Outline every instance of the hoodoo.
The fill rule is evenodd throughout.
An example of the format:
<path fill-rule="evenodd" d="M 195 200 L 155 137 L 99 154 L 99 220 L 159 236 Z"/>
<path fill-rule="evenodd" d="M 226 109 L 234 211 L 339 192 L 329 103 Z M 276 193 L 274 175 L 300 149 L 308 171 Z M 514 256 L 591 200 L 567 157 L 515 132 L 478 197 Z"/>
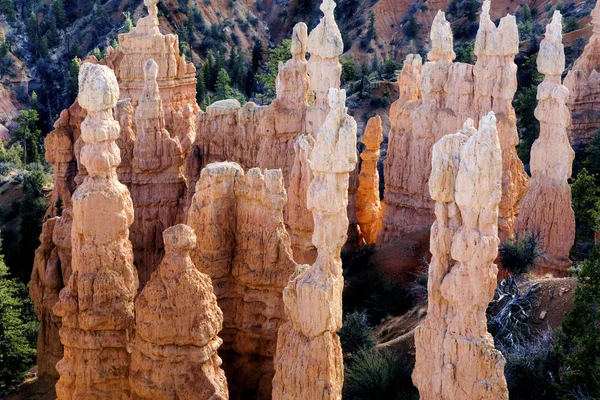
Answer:
<path fill-rule="evenodd" d="M 314 177 L 308 190 L 308 208 L 313 212 L 314 224 L 313 243 L 317 249 L 317 258 L 314 265 L 299 265 L 283 293 L 286 314 L 289 320 L 279 328 L 275 364 L 276 375 L 273 380 L 273 399 L 278 400 L 297 398 L 340 400 L 343 381 L 343 365 L 341 345 L 336 332 L 342 327 L 342 298 L 343 280 L 340 253 L 345 242 L 348 228 L 348 218 L 347 214 L 349 174 L 356 166 L 356 122 L 347 113 L 345 106 L 345 91 L 332 88 L 329 92 L 329 113 L 319 133 L 310 158 L 310 164 Z"/>
<path fill-rule="evenodd" d="M 545 75 L 544 81 L 538 86 L 537 98 L 538 104 L 535 110 L 535 116 L 540 122 L 540 136 L 532 145 L 530 166 L 532 176 L 521 204 L 521 210 L 516 225 L 516 231 L 522 234 L 537 234 L 538 244 L 543 254 L 539 261 L 540 272 L 560 276 L 568 276 L 571 265 L 569 254 L 575 239 L 575 218 L 571 203 L 571 189 L 568 182 L 572 172 L 572 165 L 575 155 L 570 145 L 567 130 L 570 120 L 570 113 L 566 105 L 569 94 L 568 89 L 561 84 L 561 75 L 565 66 L 565 56 L 562 41 L 561 12 L 555 11 L 552 21 L 547 27 L 545 38 L 541 43 L 537 59 L 538 71 Z"/>
<path fill-rule="evenodd" d="M 116 105 L 119 95 L 119 88 L 113 72 L 107 67 L 87 63 L 82 65 L 79 76 L 79 102 L 88 114 L 81 126 L 82 147 L 80 161 L 87 171 L 87 175 L 72 197 L 73 216 L 72 237 L 72 273 L 53 310 L 62 320 L 60 336 L 64 349 L 64 356 L 56 367 L 60 377 L 56 389 L 58 399 L 129 399 L 129 385 L 128 376 L 130 355 L 128 350 L 134 323 L 134 307 L 133 300 L 138 288 L 138 277 L 134 267 L 132 246 L 129 240 L 129 228 L 133 221 L 133 205 L 127 188 L 118 181 L 116 169 L 120 162 L 119 150 L 115 142 L 119 135 L 119 124 L 113 119 L 112 108 Z"/>
<path fill-rule="evenodd" d="M 465 398 L 465 392 L 470 399 L 509 399 L 504 372 L 505 361 L 501 353 L 494 349 L 493 337 L 487 332 L 486 309 L 494 294 L 498 270 L 494 263 L 498 250 L 498 205 L 501 201 L 502 155 L 494 115 L 492 111 L 480 121 L 478 130 L 474 129 L 472 120 L 467 120 L 462 130 L 455 134 L 443 137 L 433 148 L 432 171 L 429 183 L 430 192 L 435 202 L 436 219 L 431 230 L 431 244 L 432 260 L 429 267 L 427 318 L 415 331 L 416 359 L 413 380 L 423 400 L 453 400 Z"/>

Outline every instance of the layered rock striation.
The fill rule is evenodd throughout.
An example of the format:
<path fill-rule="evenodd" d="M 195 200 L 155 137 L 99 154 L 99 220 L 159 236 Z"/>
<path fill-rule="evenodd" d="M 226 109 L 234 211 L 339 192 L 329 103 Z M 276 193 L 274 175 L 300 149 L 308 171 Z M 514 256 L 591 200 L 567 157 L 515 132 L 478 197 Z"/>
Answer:
<path fill-rule="evenodd" d="M 148 400 L 178 399 L 219 400 L 228 399 L 227 383 L 217 351 L 222 341 L 217 335 L 222 328 L 223 316 L 216 299 L 210 277 L 197 270 L 188 253 L 196 247 L 196 233 L 187 225 L 175 225 L 164 231 L 165 255 L 160 265 L 135 301 L 136 319 L 136 329 L 131 358 L 130 381 L 133 399 Z"/>
<path fill-rule="evenodd" d="M 388 154 L 384 168 L 386 186 L 383 225 L 378 237 L 378 245 L 383 245 L 407 233 L 428 230 L 434 219 L 434 203 L 431 199 L 427 183 L 431 170 L 431 147 L 442 137 L 458 130 L 467 118 L 478 120 L 490 111 L 495 111 L 498 122 L 498 129 L 503 155 L 503 197 L 500 206 L 500 238 L 505 238 L 514 235 L 514 224 L 527 180 L 522 164 L 517 155 L 515 147 L 518 143 L 515 112 L 512 106 L 512 100 L 517 86 L 514 58 L 518 51 L 518 32 L 515 18 L 509 15 L 501 19 L 498 28 L 490 19 L 489 13 L 490 1 L 486 0 L 483 6 L 480 25 L 475 44 L 476 65 L 453 62 L 454 57 L 451 28 L 443 12 L 439 11 L 433 22 L 431 33 L 432 48 L 428 55 L 428 61 L 420 68 L 416 56 L 410 56 L 399 76 L 400 99 L 392 105 L 390 112 L 391 130 L 389 135 Z"/>
<path fill-rule="evenodd" d="M 538 104 L 535 110 L 535 116 L 540 122 L 540 136 L 532 145 L 530 166 L 532 177 L 526 189 L 525 195 L 521 203 L 521 211 L 516 223 L 516 232 L 536 235 L 540 249 L 543 254 L 539 261 L 540 272 L 549 273 L 555 276 L 568 276 L 571 265 L 569 254 L 575 239 L 575 218 L 571 203 L 571 189 L 568 182 L 572 172 L 572 165 L 575 155 L 570 145 L 567 130 L 570 119 L 570 114 L 566 104 L 569 94 L 568 89 L 561 84 L 561 75 L 565 66 L 565 56 L 562 41 L 562 28 L 560 12 L 555 11 L 552 21 L 547 27 L 545 39 L 541 42 L 537 60 L 538 71 L 545 75 L 544 81 L 539 85 L 537 94 Z"/>
<path fill-rule="evenodd" d="M 135 216 L 130 235 L 134 250 L 135 263 L 142 286 L 150 279 L 150 275 L 157 267 L 164 254 L 163 231 L 182 219 L 183 201 L 186 189 L 186 181 L 183 174 L 183 151 L 179 139 L 172 136 L 166 129 L 162 102 L 157 81 L 158 66 L 154 60 L 150 59 L 144 63 L 145 85 L 134 118 L 136 130 L 136 136 L 133 142 L 131 170 L 131 194 L 134 204 Z"/>
<path fill-rule="evenodd" d="M 474 105 L 480 117 L 493 110 L 497 119 L 498 134 L 502 151 L 503 167 L 502 188 L 502 199 L 499 206 L 499 220 L 498 225 L 500 240 L 514 236 L 514 224 L 519 211 L 519 205 L 524 193 L 528 178 L 516 151 L 519 140 L 516 124 L 516 116 L 512 103 L 517 87 L 517 67 L 514 61 L 514 57 L 519 51 L 519 40 L 516 19 L 513 15 L 508 15 L 501 19 L 498 27 L 491 20 L 489 13 L 490 9 L 490 0 L 486 0 L 483 4 L 479 28 L 475 42 L 474 53 L 478 58 L 473 71 L 475 79 Z"/>
<path fill-rule="evenodd" d="M 509 399 L 504 372 L 505 361 L 501 353 L 495 349 L 492 336 L 487 332 L 486 309 L 494 294 L 498 270 L 494 263 L 498 250 L 498 208 L 502 195 L 502 155 L 494 114 L 490 113 L 481 120 L 477 132 L 471 120 L 467 120 L 462 130 L 455 134 L 446 136 L 436 143 L 433 149 L 431 177 L 429 181 L 430 193 L 436 202 L 435 209 L 436 218 L 431 231 L 431 244 L 432 260 L 429 267 L 427 318 L 415 331 L 416 361 L 413 378 L 422 399 Z"/>
<path fill-rule="evenodd" d="M 564 79 L 564 85 L 570 91 L 567 105 L 571 113 L 571 122 L 568 128 L 568 135 L 571 143 L 575 149 L 582 149 L 595 136 L 600 124 L 600 109 L 597 101 L 600 95 L 600 4 L 599 2 L 591 12 L 593 33 L 579 58 L 574 62 L 573 66 Z"/>
<path fill-rule="evenodd" d="M 291 253 L 290 240 L 283 221 L 283 208 L 287 199 L 281 171 L 252 169 L 245 174 L 242 168 L 234 163 L 212 163 L 202 170 L 188 216 L 188 224 L 197 232 L 203 232 L 203 237 L 191 253 L 192 260 L 198 269 L 211 277 L 219 304 L 224 316 L 223 329 L 221 336 L 224 342 L 220 352 L 227 375 L 232 399 L 250 396 L 262 399 L 270 398 L 273 367 L 278 328 L 285 319 L 282 296 L 283 289 L 296 266 Z"/>
<path fill-rule="evenodd" d="M 340 399 L 343 380 L 343 363 L 340 341 L 336 333 L 342 326 L 342 300 L 343 280 L 340 253 L 345 242 L 348 228 L 348 218 L 347 214 L 349 174 L 356 166 L 356 121 L 345 112 L 345 92 L 332 88 L 329 92 L 329 103 L 330 111 L 319 133 L 310 157 L 310 164 L 314 177 L 308 191 L 308 208 L 313 212 L 314 222 L 313 243 L 319 251 L 314 265 L 299 265 L 283 293 L 286 313 L 290 320 L 279 328 L 275 365 L 276 372 L 273 381 L 273 399 L 305 398 L 310 399 Z"/>
<path fill-rule="evenodd" d="M 129 399 L 128 369 L 129 365 L 128 344 L 132 334 L 134 315 L 133 299 L 137 291 L 138 283 L 137 273 L 133 265 L 133 253 L 128 230 L 133 220 L 133 206 L 128 189 L 117 180 L 116 169 L 120 162 L 119 151 L 115 141 L 119 136 L 119 125 L 112 117 L 112 109 L 116 104 L 119 94 L 119 89 L 115 76 L 108 67 L 83 63 L 79 77 L 79 102 L 88 114 L 81 126 L 82 145 L 80 162 L 86 167 L 87 175 L 72 197 L 73 218 L 72 235 L 72 273 L 53 310 L 62 320 L 60 336 L 64 349 L 64 356 L 56 366 L 60 378 L 56 386 L 57 399 L 91 398 L 100 399 Z"/>
<path fill-rule="evenodd" d="M 361 234 L 366 245 L 373 245 L 376 243 L 377 235 L 382 225 L 382 209 L 380 200 L 379 185 L 379 175 L 377 167 L 378 161 L 380 157 L 380 146 L 383 139 L 383 130 L 381 118 L 378 116 L 369 119 L 365 131 L 361 140 L 366 147 L 360 155 L 361 161 L 361 168 L 359 176 L 359 185 L 357 195 L 356 208 L 356 212 Z"/>

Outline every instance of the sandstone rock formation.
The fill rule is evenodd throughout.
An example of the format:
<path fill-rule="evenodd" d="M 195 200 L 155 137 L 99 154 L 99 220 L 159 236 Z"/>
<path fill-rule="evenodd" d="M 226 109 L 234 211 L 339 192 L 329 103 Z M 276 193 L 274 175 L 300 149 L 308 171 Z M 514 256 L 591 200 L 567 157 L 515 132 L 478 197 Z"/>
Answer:
<path fill-rule="evenodd" d="M 416 57 L 408 59 L 399 77 L 400 99 L 392 105 L 390 112 L 391 130 L 389 135 L 388 154 L 384 168 L 386 186 L 384 203 L 385 207 L 382 229 L 379 234 L 377 244 L 381 246 L 406 233 L 427 230 L 433 221 L 433 205 L 427 185 L 427 180 L 431 170 L 431 149 L 434 143 L 442 137 L 459 129 L 463 121 L 469 118 L 477 120 L 491 111 L 495 111 L 498 121 L 498 130 L 503 153 L 503 197 L 500 207 L 500 237 L 505 238 L 513 235 L 514 223 L 527 180 L 522 164 L 517 156 L 515 147 L 518 143 L 515 112 L 512 106 L 512 99 L 516 90 L 516 66 L 513 60 L 518 51 L 518 36 L 515 18 L 509 15 L 501 19 L 498 27 L 490 20 L 489 13 L 490 4 L 488 0 L 484 4 L 475 46 L 476 66 L 451 62 L 454 58 L 451 27 L 440 10 L 435 18 L 431 30 L 432 48 L 428 55 L 428 61 L 420 69 Z"/>
<path fill-rule="evenodd" d="M 158 10 L 157 4 L 160 0 L 143 0 L 150 15 L 139 19 L 136 25 L 130 32 L 119 35 L 119 46 L 104 62 L 113 70 L 118 80 L 121 93 L 121 99 L 130 98 L 135 109 L 144 89 L 143 72 L 143 66 L 148 59 L 152 59 L 158 64 L 158 71 L 157 82 L 163 102 L 166 128 L 172 130 L 176 113 L 184 110 L 186 106 L 191 105 L 197 112 L 196 97 L 196 70 L 193 64 L 186 62 L 184 55 L 180 55 L 178 36 L 173 34 L 162 35 L 159 29 Z"/>
<path fill-rule="evenodd" d="M 222 341 L 216 334 L 222 329 L 223 317 L 217 303 L 210 277 L 198 271 L 188 253 L 196 247 L 196 236 L 193 230 L 185 225 L 176 225 L 165 230 L 163 234 L 166 253 L 160 265 L 135 301 L 136 319 L 136 328 L 131 359 L 130 380 L 133 399 L 180 399 L 217 400 L 228 399 L 227 383 L 217 351 Z"/>
<path fill-rule="evenodd" d="M 30 286 L 30 296 L 34 303 L 35 311 L 40 321 L 37 345 L 38 376 L 42 378 L 58 378 L 55 365 L 63 356 L 63 350 L 59 336 L 59 331 L 61 324 L 61 319 L 52 314 L 52 309 L 58 300 L 59 293 L 63 286 L 62 276 L 60 269 L 60 261 L 57 254 L 56 247 L 52 241 L 52 237 L 58 216 L 50 219 L 43 224 L 40 239 L 40 247 L 36 250 Z"/>
<path fill-rule="evenodd" d="M 263 399 L 270 398 L 273 367 L 278 328 L 285 319 L 282 297 L 282 291 L 296 266 L 292 258 L 290 240 L 283 221 L 283 208 L 287 199 L 281 171 L 252 169 L 245 174 L 240 166 L 234 163 L 212 163 L 202 170 L 188 216 L 188 224 L 197 232 L 202 232 L 203 237 L 191 253 L 192 260 L 198 269 L 211 277 L 219 304 L 224 316 L 223 329 L 221 336 L 224 342 L 220 352 L 228 379 L 231 398 L 249 397 Z"/>
<path fill-rule="evenodd" d="M 112 71 L 106 67 L 84 63 L 79 74 L 79 102 L 88 114 L 81 127 L 81 134 L 84 144 L 81 150 L 81 162 L 89 173 L 73 195 L 73 222 L 72 233 L 73 271 L 53 310 L 62 320 L 60 335 L 64 348 L 64 358 L 55 366 L 61 377 L 56 386 L 57 398 L 62 399 L 84 398 L 107 399 L 127 399 L 129 395 L 128 369 L 129 365 L 128 343 L 132 332 L 134 314 L 133 299 L 137 291 L 138 281 L 133 262 L 132 246 L 128 238 L 128 229 L 133 221 L 133 205 L 127 188 L 117 180 L 116 169 L 120 162 L 119 151 L 115 141 L 119 136 L 119 126 L 112 116 L 112 109 L 116 104 L 119 94 L 118 84 Z"/>
<path fill-rule="evenodd" d="M 514 224 L 519 211 L 519 204 L 524 194 L 527 178 L 523 165 L 517 155 L 516 150 L 519 140 L 516 124 L 516 116 L 512 103 L 517 87 L 517 67 L 514 61 L 514 57 L 519 51 L 519 40 L 516 19 L 513 15 L 508 15 L 501 19 L 498 28 L 492 21 L 489 14 L 490 8 L 490 0 L 484 0 L 480 20 L 480 24 L 475 43 L 474 53 L 477 59 L 473 72 L 475 79 L 474 105 L 480 117 L 489 111 L 494 111 L 497 119 L 498 132 L 503 158 L 502 198 L 499 208 L 499 220 L 498 224 L 499 234 L 501 241 L 514 235 Z"/>
<path fill-rule="evenodd" d="M 296 141 L 294 162 L 290 177 L 290 182 L 288 194 L 287 221 L 288 223 L 294 260 L 300 264 L 304 264 L 312 262 L 316 259 L 316 248 L 312 243 L 312 235 L 314 228 L 314 224 L 312 214 L 307 207 L 307 195 L 309 186 L 313 178 L 313 174 L 310 165 L 310 155 L 315 145 L 315 141 L 311 135 L 302 135 Z"/>
<path fill-rule="evenodd" d="M 432 48 L 428 55 L 428 62 L 421 66 L 419 56 L 409 55 L 399 76 L 400 98 L 392 106 L 390 112 L 391 129 L 389 134 L 388 153 L 384 166 L 385 184 L 385 208 L 382 228 L 379 233 L 377 241 L 378 246 L 387 244 L 393 239 L 406 233 L 429 229 L 433 220 L 433 204 L 426 184 L 431 170 L 431 148 L 438 139 L 459 129 L 463 121 L 470 116 L 475 117 L 473 107 L 473 65 L 451 62 L 454 58 L 451 27 L 445 18 L 445 14 L 440 11 L 434 20 L 431 31 Z"/>
<path fill-rule="evenodd" d="M 600 94 L 600 3 L 596 3 L 595 7 L 591 13 L 593 33 L 579 58 L 575 61 L 572 68 L 565 77 L 564 84 L 568 89 L 570 94 L 567 104 L 572 118 L 568 133 L 572 146 L 578 149 L 589 143 L 596 133 L 600 124 L 600 112 L 597 101 Z"/>
<path fill-rule="evenodd" d="M 356 121 L 345 112 L 345 91 L 332 88 L 329 92 L 329 103 L 330 111 L 319 133 L 311 155 L 310 163 L 314 177 L 308 191 L 308 208 L 313 212 L 314 224 L 313 244 L 317 247 L 318 255 L 315 264 L 298 266 L 283 293 L 286 313 L 290 320 L 279 329 L 275 364 L 276 372 L 273 382 L 273 399 L 340 399 L 343 380 L 343 365 L 340 341 L 336 333 L 342 326 L 342 300 L 343 280 L 340 253 L 345 242 L 348 226 L 347 210 L 349 174 L 356 166 Z"/>
<path fill-rule="evenodd" d="M 569 94 L 568 89 L 561 84 L 561 75 L 565 65 L 565 56 L 562 41 L 562 28 L 560 11 L 555 11 L 552 21 L 547 27 L 545 39 L 541 42 L 537 60 L 538 71 L 545 75 L 545 79 L 538 87 L 538 104 L 535 110 L 535 116 L 540 122 L 540 136 L 532 146 L 530 163 L 532 178 L 527 186 L 525 195 L 521 203 L 521 210 L 516 225 L 516 231 L 522 233 L 530 232 L 538 235 L 538 244 L 544 255 L 540 260 L 541 273 L 549 272 L 556 276 L 568 276 L 568 270 L 571 265 L 569 254 L 575 239 L 575 219 L 571 204 L 571 191 L 568 181 L 571 175 L 574 152 L 570 145 L 566 130 L 570 120 L 570 114 L 566 104 Z"/>
<path fill-rule="evenodd" d="M 133 149 L 131 192 L 135 211 L 135 217 L 130 236 L 135 256 L 135 263 L 142 287 L 149 279 L 151 274 L 157 267 L 164 254 L 164 246 L 162 240 L 162 231 L 176 223 L 180 209 L 180 201 L 185 195 L 186 183 L 183 174 L 183 152 L 178 138 L 173 138 L 166 129 L 162 103 L 157 82 L 158 65 L 150 58 L 144 65 L 145 85 L 135 115 L 136 134 Z"/>
<path fill-rule="evenodd" d="M 497 267 L 493 264 L 498 252 L 498 208 L 502 194 L 502 153 L 493 112 L 480 120 L 478 132 L 474 130 L 472 120 L 467 120 L 462 130 L 455 134 L 446 136 L 436 143 L 433 149 L 431 176 L 429 182 L 430 192 L 436 203 L 435 208 L 436 218 L 431 231 L 431 245 L 432 259 L 429 269 L 427 318 L 415 331 L 416 359 L 413 380 L 423 400 L 485 399 L 509 399 L 504 373 L 504 357 L 494 347 L 493 338 L 487 331 L 486 308 L 493 296 L 497 278 Z"/>
<path fill-rule="evenodd" d="M 382 225 L 382 210 L 380 201 L 379 184 L 379 174 L 377 169 L 377 165 L 380 155 L 380 146 L 383 139 L 383 130 L 381 118 L 378 116 L 369 119 L 364 133 L 362 139 L 365 149 L 360 155 L 362 162 L 359 177 L 359 186 L 357 194 L 356 211 L 362 237 L 367 245 L 372 245 L 376 243 L 377 235 Z"/>

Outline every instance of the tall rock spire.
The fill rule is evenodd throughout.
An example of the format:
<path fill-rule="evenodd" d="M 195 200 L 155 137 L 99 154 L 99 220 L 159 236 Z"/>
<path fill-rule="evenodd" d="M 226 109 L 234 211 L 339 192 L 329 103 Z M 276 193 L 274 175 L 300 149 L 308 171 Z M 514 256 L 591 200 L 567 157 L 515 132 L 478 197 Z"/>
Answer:
<path fill-rule="evenodd" d="M 313 243 L 317 249 L 317 260 L 312 266 L 304 265 L 298 267 L 284 290 L 283 296 L 286 313 L 290 320 L 279 328 L 275 364 L 275 376 L 273 380 L 273 399 L 277 400 L 295 398 L 340 400 L 343 381 L 343 363 L 340 341 L 336 333 L 342 326 L 342 297 L 343 281 L 340 251 L 345 242 L 348 228 L 348 217 L 347 213 L 349 173 L 356 168 L 356 122 L 347 113 L 345 106 L 345 91 L 332 88 L 328 91 L 330 111 L 319 133 L 311 155 L 310 163 L 314 176 L 308 191 L 308 208 L 313 212 L 314 224 Z"/>
<path fill-rule="evenodd" d="M 519 49 L 519 39 L 516 18 L 510 14 L 501 19 L 498 27 L 492 22 L 489 12 L 491 4 L 490 0 L 485 0 L 482 7 L 479 30 L 476 37 L 474 50 L 477 60 L 473 72 L 475 80 L 474 93 L 474 108 L 481 118 L 491 111 L 495 113 L 497 120 L 498 134 L 502 150 L 503 164 L 502 193 L 502 200 L 499 206 L 499 233 L 501 241 L 514 235 L 514 224 L 519 211 L 519 203 L 524 194 L 527 178 L 523 165 L 517 155 L 516 150 L 519 140 L 516 124 L 516 116 L 512 103 L 517 87 L 517 67 L 513 60 Z"/>
<path fill-rule="evenodd" d="M 144 87 L 134 116 L 136 133 L 132 156 L 131 193 L 135 209 L 135 219 L 131 229 L 131 239 L 134 250 L 136 266 L 142 287 L 149 280 L 152 272 L 157 268 L 164 253 L 164 246 L 162 232 L 182 219 L 183 199 L 186 187 L 186 183 L 183 173 L 183 152 L 178 138 L 173 136 L 167 131 L 157 77 L 159 73 L 157 64 L 152 58 L 144 62 Z"/>
<path fill-rule="evenodd" d="M 504 372 L 505 361 L 501 353 L 494 349 L 493 337 L 487 332 L 486 309 L 493 296 L 497 278 L 497 268 L 493 263 L 498 251 L 498 205 L 501 199 L 502 157 L 494 114 L 490 113 L 482 118 L 476 131 L 471 120 L 467 120 L 462 130 L 455 134 L 444 137 L 433 146 L 432 171 L 428 186 L 435 202 L 436 218 L 431 230 L 431 243 L 432 259 L 429 269 L 427 318 L 415 331 L 416 359 L 413 380 L 423 400 L 451 400 L 464 398 L 467 392 L 469 398 L 492 400 L 509 399 Z"/>
<path fill-rule="evenodd" d="M 382 209 L 380 201 L 379 176 L 377 165 L 380 157 L 380 148 L 383 137 L 383 130 L 381 118 L 378 116 L 369 119 L 362 138 L 362 142 L 366 147 L 360 155 L 362 161 L 359 177 L 359 186 L 357 194 L 356 211 L 361 234 L 364 239 L 365 244 L 370 245 L 375 244 L 377 236 L 382 224 Z"/>
<path fill-rule="evenodd" d="M 81 127 L 81 136 L 83 143 L 80 160 L 89 173 L 73 195 L 72 260 L 72 273 L 53 311 L 63 319 L 60 335 L 64 348 L 64 357 L 56 366 L 60 376 L 56 389 L 58 399 L 86 398 L 105 399 L 129 399 L 129 384 L 128 380 L 129 358 L 128 348 L 133 328 L 134 310 L 133 300 L 138 288 L 138 279 L 133 263 L 132 243 L 128 240 L 129 228 L 133 220 L 133 205 L 127 188 L 118 181 L 116 169 L 120 162 L 119 150 L 115 142 L 119 135 L 119 124 L 113 119 L 112 112 L 119 96 L 119 88 L 113 72 L 107 67 L 87 63 L 82 65 L 79 76 L 79 102 L 88 114 Z"/>
<path fill-rule="evenodd" d="M 541 272 L 548 272 L 556 276 L 568 276 L 568 270 L 571 265 L 569 254 L 575 238 L 575 219 L 571 204 L 571 191 L 568 181 L 572 172 L 572 165 L 575 155 L 569 143 L 567 131 L 570 121 L 570 113 L 566 105 L 569 94 L 568 89 L 561 84 L 561 75 L 565 67 L 565 56 L 562 41 L 562 17 L 559 11 L 555 11 L 551 23 L 547 25 L 545 39 L 541 42 L 537 60 L 538 71 L 545 75 L 544 81 L 538 86 L 537 98 L 538 104 L 535 110 L 535 116 L 540 122 L 540 134 L 538 139 L 533 143 L 530 162 L 532 178 L 527 187 L 525 195 L 521 203 L 521 210 L 516 225 L 516 231 L 522 233 L 530 232 L 537 235 L 539 245 L 544 254 L 540 261 Z"/>

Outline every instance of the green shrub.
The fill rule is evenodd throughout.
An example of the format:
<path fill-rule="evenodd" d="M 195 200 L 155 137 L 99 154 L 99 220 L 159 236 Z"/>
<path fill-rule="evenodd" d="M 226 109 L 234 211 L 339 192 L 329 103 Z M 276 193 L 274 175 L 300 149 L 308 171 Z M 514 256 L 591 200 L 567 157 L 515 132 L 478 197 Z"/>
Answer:
<path fill-rule="evenodd" d="M 534 268 L 539 257 L 543 256 L 538 244 L 538 235 L 531 232 L 521 236 L 517 235 L 514 239 L 508 239 L 502 243 L 502 245 L 499 250 L 501 263 L 503 267 L 507 269 L 511 274 L 516 275 L 523 273 L 527 273 L 530 269 Z"/>
<path fill-rule="evenodd" d="M 373 349 L 363 351 L 354 356 L 346 366 L 344 380 L 343 395 L 344 399 L 361 400 L 403 400 L 418 399 L 418 392 L 412 383 L 411 376 L 413 367 L 408 360 L 389 351 L 380 351 Z"/>
<path fill-rule="evenodd" d="M 592 242 L 594 238 L 594 233 L 598 226 L 598 222 L 600 217 L 600 197 L 599 199 L 600 190 L 597 185 L 595 176 L 588 173 L 587 169 L 583 168 L 578 174 L 576 179 L 571 183 L 572 199 L 572 207 L 575 215 L 576 227 L 576 243 L 583 243 Z"/>
<path fill-rule="evenodd" d="M 346 353 L 353 353 L 361 350 L 373 348 L 375 344 L 375 340 L 372 333 L 371 328 L 368 323 L 367 315 L 363 312 L 356 311 L 345 315 L 342 327 L 338 332 L 342 346 L 342 350 Z"/>

